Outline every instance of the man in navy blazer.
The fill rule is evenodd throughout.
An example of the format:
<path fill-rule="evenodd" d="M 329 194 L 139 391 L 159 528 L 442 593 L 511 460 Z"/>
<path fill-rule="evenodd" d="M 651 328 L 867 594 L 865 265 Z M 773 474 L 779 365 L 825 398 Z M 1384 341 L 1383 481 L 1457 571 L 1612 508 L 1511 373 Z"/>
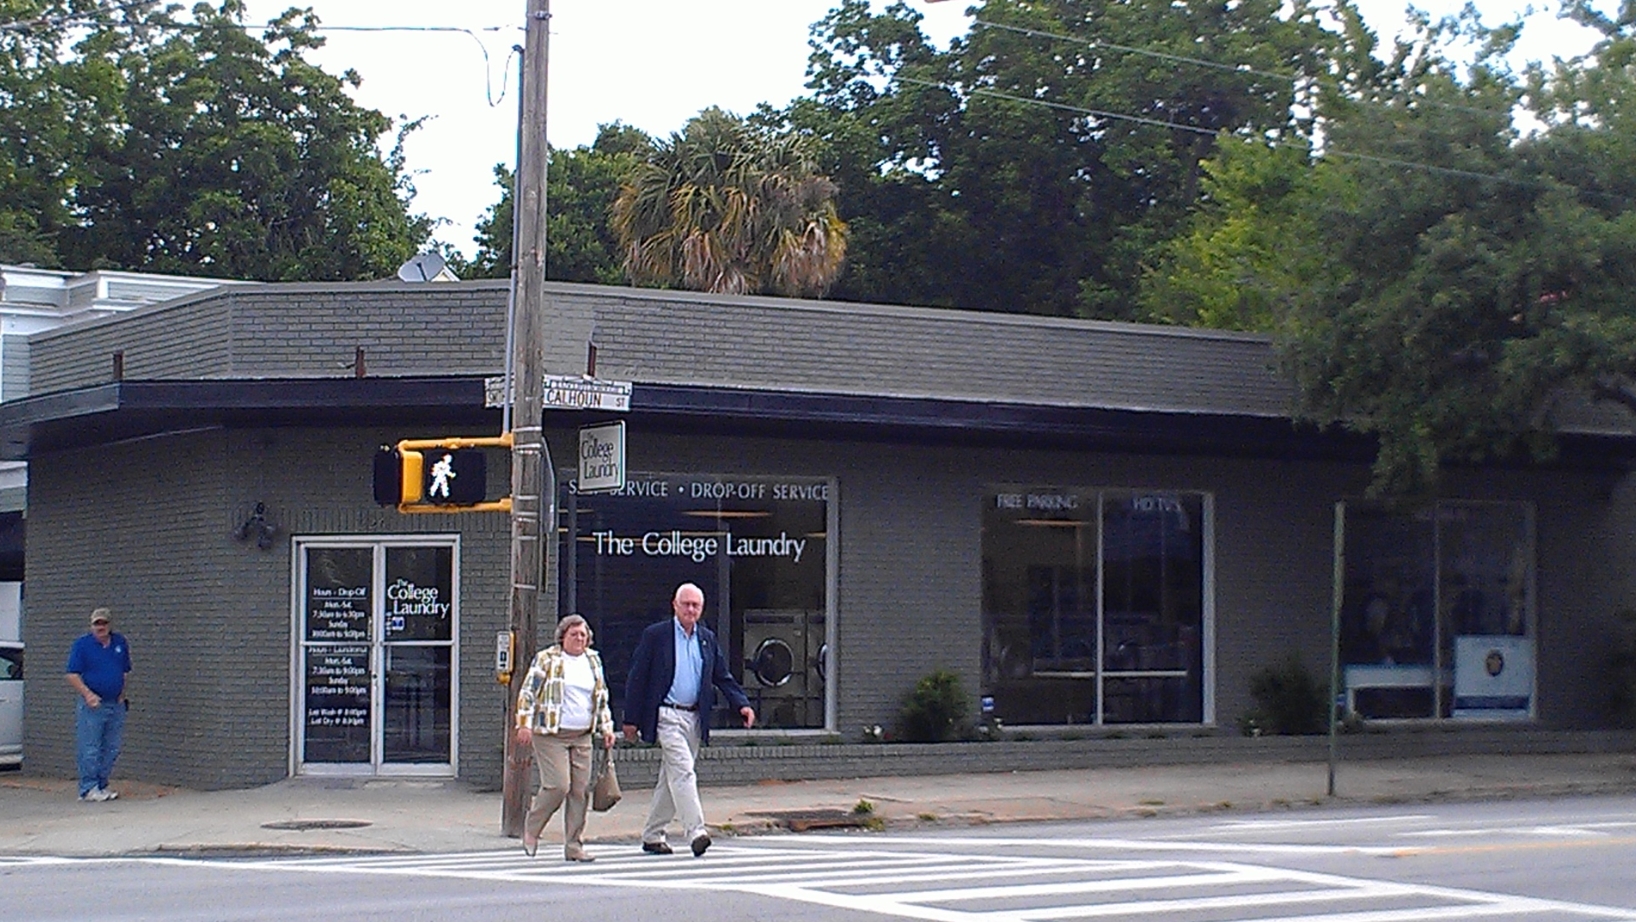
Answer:
<path fill-rule="evenodd" d="M 704 594 L 696 584 L 683 583 L 672 598 L 674 618 L 645 628 L 635 650 L 625 688 L 625 715 L 623 731 L 627 740 L 641 739 L 660 745 L 662 760 L 642 839 L 642 851 L 652 854 L 672 854 L 664 832 L 672 817 L 680 821 L 694 857 L 702 856 L 711 843 L 698 793 L 695 765 L 700 745 L 708 741 L 708 723 L 717 687 L 738 710 L 747 728 L 754 725 L 755 713 L 745 693 L 728 668 L 727 656 L 711 629 L 699 623 L 704 608 Z"/>

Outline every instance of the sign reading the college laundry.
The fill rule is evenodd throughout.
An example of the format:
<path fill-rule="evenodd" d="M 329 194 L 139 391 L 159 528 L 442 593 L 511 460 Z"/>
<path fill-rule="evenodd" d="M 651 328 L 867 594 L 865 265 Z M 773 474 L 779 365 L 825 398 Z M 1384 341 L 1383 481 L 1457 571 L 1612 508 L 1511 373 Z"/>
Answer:
<path fill-rule="evenodd" d="M 446 546 L 394 547 L 386 550 L 386 580 L 383 611 L 383 638 L 389 642 L 414 641 L 450 641 L 452 637 L 455 594 L 453 590 L 453 549 Z"/>
<path fill-rule="evenodd" d="M 584 427 L 579 430 L 579 456 L 577 489 L 582 494 L 614 492 L 625 484 L 625 424 L 621 421 Z"/>
<path fill-rule="evenodd" d="M 700 563 L 720 555 L 739 558 L 781 558 L 801 564 L 810 546 L 822 545 L 822 527 L 796 532 L 777 525 L 794 508 L 804 507 L 821 518 L 830 493 L 830 483 L 820 481 L 740 480 L 678 476 L 637 475 L 606 495 L 657 500 L 670 508 L 671 528 L 650 517 L 646 528 L 620 528 L 617 524 L 585 530 L 581 538 L 596 556 L 622 558 L 675 558 Z M 570 490 L 580 495 L 591 491 L 570 483 Z"/>

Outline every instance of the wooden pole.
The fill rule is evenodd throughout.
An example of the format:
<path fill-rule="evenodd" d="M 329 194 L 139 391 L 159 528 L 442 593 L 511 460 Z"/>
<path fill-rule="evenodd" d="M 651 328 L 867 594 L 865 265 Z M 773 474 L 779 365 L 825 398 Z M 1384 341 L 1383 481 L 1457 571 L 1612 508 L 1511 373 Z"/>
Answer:
<path fill-rule="evenodd" d="M 527 12 L 518 167 L 515 190 L 517 301 L 512 337 L 515 411 L 513 415 L 510 624 L 517 644 L 507 699 L 513 706 L 536 651 L 536 627 L 545 557 L 544 539 L 554 533 L 554 522 L 544 521 L 542 496 L 556 487 L 544 477 L 548 463 L 542 429 L 545 324 L 546 194 L 547 160 L 546 117 L 550 0 L 527 0 Z M 530 747 L 516 743 L 509 717 L 504 723 L 504 750 L 502 835 L 521 836 L 532 784 Z"/>

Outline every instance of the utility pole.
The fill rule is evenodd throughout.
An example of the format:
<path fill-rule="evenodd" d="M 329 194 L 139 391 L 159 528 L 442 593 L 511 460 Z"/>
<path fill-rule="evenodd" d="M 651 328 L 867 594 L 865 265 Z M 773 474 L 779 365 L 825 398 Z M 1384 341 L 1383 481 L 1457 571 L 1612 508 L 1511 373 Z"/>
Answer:
<path fill-rule="evenodd" d="M 514 395 L 512 473 L 510 626 L 517 647 L 508 692 L 509 716 L 536 651 L 536 627 L 545 557 L 544 540 L 555 535 L 555 525 L 541 510 L 555 510 L 555 485 L 544 476 L 549 462 L 542 429 L 545 319 L 546 199 L 547 158 L 546 118 L 550 0 L 526 0 L 527 8 L 517 173 L 514 192 L 516 307 L 511 340 Z M 504 746 L 502 835 L 521 836 L 531 790 L 531 747 L 516 742 L 510 717 L 504 723 Z"/>

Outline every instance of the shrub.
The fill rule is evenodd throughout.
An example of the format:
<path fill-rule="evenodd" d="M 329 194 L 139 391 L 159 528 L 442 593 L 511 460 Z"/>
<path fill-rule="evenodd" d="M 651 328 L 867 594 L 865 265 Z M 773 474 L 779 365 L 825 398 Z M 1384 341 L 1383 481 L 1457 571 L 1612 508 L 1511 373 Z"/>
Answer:
<path fill-rule="evenodd" d="M 1241 729 L 1250 734 L 1259 733 L 1278 735 L 1308 735 L 1326 732 L 1328 725 L 1327 705 L 1330 698 L 1327 683 L 1320 683 L 1293 653 L 1285 662 L 1260 669 L 1250 677 L 1249 691 L 1257 706 L 1240 721 Z"/>
<path fill-rule="evenodd" d="M 948 670 L 937 670 L 920 679 L 908 696 L 900 715 L 903 739 L 914 742 L 939 742 L 958 738 L 965 733 L 970 701 L 959 678 Z"/>

